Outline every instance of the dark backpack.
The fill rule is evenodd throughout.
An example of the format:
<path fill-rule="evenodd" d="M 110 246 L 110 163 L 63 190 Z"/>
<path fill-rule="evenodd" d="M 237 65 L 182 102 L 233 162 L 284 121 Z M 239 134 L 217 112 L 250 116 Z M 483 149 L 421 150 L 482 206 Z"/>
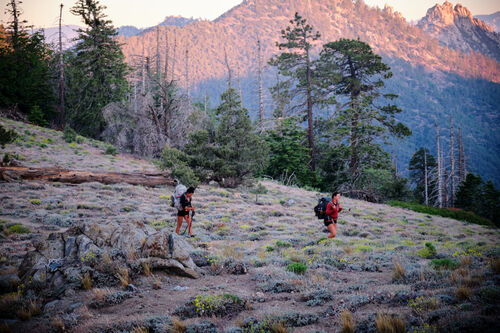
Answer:
<path fill-rule="evenodd" d="M 326 214 L 327 204 L 328 204 L 330 200 L 331 199 L 327 197 L 323 197 L 318 200 L 318 204 L 314 207 L 315 217 L 316 215 L 318 219 L 324 219 L 326 218 Z"/>

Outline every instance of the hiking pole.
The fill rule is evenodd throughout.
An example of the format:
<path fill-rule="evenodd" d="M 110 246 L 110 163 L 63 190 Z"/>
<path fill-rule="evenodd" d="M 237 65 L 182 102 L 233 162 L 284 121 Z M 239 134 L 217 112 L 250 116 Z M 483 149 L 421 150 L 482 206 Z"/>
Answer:
<path fill-rule="evenodd" d="M 193 222 L 193 218 L 195 214 L 194 210 L 190 211 L 192 212 L 191 215 L 191 223 Z M 187 224 L 186 228 L 184 230 L 181 235 L 184 235 L 186 232 L 189 226 L 189 224 Z"/>

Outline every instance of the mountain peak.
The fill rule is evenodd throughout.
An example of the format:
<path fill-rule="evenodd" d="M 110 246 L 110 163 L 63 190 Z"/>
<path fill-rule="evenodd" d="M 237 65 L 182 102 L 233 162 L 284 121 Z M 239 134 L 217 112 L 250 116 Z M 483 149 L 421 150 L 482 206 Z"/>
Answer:
<path fill-rule="evenodd" d="M 467 53 L 472 52 L 479 52 L 500 61 L 500 35 L 494 32 L 493 28 L 479 19 L 473 17 L 469 9 L 459 4 L 453 6 L 450 2 L 446 1 L 441 5 L 437 4 L 428 10 L 426 16 L 419 21 L 417 26 L 438 40 L 441 45 L 454 49 L 460 50 Z"/>

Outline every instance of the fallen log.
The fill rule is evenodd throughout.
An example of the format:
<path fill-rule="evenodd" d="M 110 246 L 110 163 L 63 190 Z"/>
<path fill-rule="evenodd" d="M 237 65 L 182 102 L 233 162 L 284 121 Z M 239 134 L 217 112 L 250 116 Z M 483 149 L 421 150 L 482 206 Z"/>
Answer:
<path fill-rule="evenodd" d="M 40 168 L 11 166 L 0 167 L 0 175 L 2 180 L 9 182 L 15 180 L 42 180 L 65 183 L 78 184 L 89 182 L 99 182 L 105 184 L 127 183 L 133 185 L 153 186 L 166 185 L 174 185 L 174 181 L 167 172 L 159 173 L 138 173 L 96 172 L 72 170 L 68 170 L 56 168 Z"/>

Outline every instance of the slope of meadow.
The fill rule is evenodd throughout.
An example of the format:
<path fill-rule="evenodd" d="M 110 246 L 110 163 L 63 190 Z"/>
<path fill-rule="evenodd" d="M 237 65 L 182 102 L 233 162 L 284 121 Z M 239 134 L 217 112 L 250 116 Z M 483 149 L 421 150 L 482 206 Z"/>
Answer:
<path fill-rule="evenodd" d="M 248 187 L 225 189 L 201 184 L 192 199 L 197 213 L 194 219 L 195 238 L 186 238 L 192 247 L 191 254 L 201 273 L 200 279 L 190 279 L 157 271 L 133 276 L 131 282 L 136 288 L 126 288 L 119 284 L 85 290 L 81 288 L 69 289 L 59 299 L 41 300 L 23 292 L 23 282 L 14 279 L 26 251 L 33 251 L 33 242 L 45 239 L 49 233 L 62 231 L 87 221 L 137 221 L 173 231 L 175 227 L 174 209 L 168 206 L 166 196 L 171 194 L 172 188 L 149 188 L 124 184 L 108 185 L 89 183 L 79 185 L 21 181 L 9 183 L 0 182 L 1 211 L 0 264 L 2 298 L 0 302 L 1 321 L 13 331 L 56 331 L 62 328 L 77 332 L 166 332 L 245 332 L 276 331 L 280 328 L 295 332 L 338 332 L 348 323 L 346 314 L 350 313 L 357 332 L 377 332 L 377 325 L 401 322 L 409 331 L 430 332 L 435 328 L 441 331 L 498 331 L 500 252 L 498 230 L 383 205 L 342 198 L 344 208 L 339 221 L 337 238 L 326 239 L 323 224 L 314 217 L 312 210 L 320 193 L 284 186 L 271 181 L 261 181 L 269 192 L 256 199 Z M 86 139 L 78 144 L 67 144 L 62 139 L 62 133 L 0 118 L 0 125 L 17 130 L 21 138 L 1 151 L 17 154 L 23 164 L 33 166 L 55 166 L 85 170 L 113 170 L 130 172 L 155 169 L 151 162 L 122 155 L 104 155 L 104 144 Z M 96 307 L 94 301 L 106 299 L 106 307 Z M 22 307 L 31 296 L 31 307 Z"/>

